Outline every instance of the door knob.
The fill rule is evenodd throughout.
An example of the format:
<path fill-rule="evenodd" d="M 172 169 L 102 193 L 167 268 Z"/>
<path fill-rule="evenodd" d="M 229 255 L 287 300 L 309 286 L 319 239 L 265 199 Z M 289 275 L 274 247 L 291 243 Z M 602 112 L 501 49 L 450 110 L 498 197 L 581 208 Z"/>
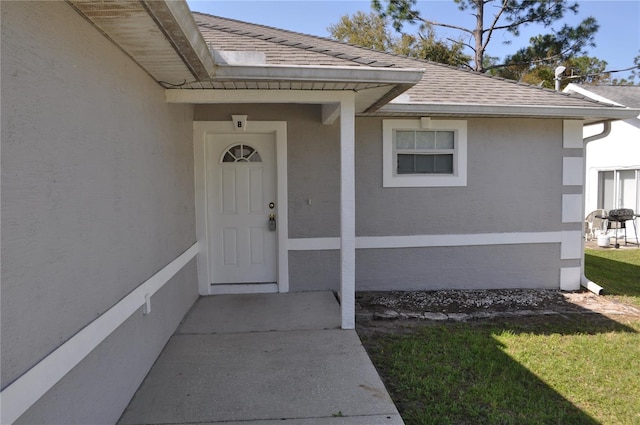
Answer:
<path fill-rule="evenodd" d="M 275 214 L 272 213 L 269 215 L 268 226 L 269 231 L 275 231 L 276 229 L 276 223 Z"/>

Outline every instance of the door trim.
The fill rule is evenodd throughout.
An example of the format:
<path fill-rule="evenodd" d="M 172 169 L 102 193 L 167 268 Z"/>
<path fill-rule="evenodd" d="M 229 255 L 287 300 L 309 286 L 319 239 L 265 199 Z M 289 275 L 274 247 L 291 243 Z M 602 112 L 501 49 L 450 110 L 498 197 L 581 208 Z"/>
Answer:
<path fill-rule="evenodd" d="M 210 284 L 208 239 L 206 172 L 207 168 L 205 150 L 207 135 L 237 134 L 233 121 L 194 121 L 194 175 L 195 197 L 196 234 L 201 249 L 197 259 L 198 267 L 199 294 L 204 295 L 210 295 L 224 293 L 241 293 L 260 291 L 260 288 L 244 288 L 245 285 L 217 285 L 217 289 Z M 289 292 L 288 255 L 288 193 L 287 170 L 287 123 L 283 121 L 252 121 L 247 124 L 245 133 L 256 134 L 274 134 L 276 147 L 276 182 L 278 213 L 277 240 L 277 286 L 269 285 L 261 285 L 265 292 Z"/>

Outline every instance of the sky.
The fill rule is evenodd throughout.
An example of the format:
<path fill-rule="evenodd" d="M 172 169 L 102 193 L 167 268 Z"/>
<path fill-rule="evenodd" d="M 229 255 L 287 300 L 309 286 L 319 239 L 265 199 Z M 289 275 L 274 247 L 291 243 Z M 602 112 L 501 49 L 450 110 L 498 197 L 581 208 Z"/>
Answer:
<path fill-rule="evenodd" d="M 191 10 L 263 25 L 324 37 L 329 37 L 328 27 L 339 22 L 340 18 L 345 15 L 353 15 L 356 11 L 370 12 L 371 8 L 371 0 L 236 0 L 187 0 Z M 577 0 L 580 7 L 578 15 L 567 17 L 561 22 L 575 25 L 588 16 L 596 17 L 600 27 L 595 37 L 596 48 L 588 48 L 588 55 L 608 62 L 607 70 L 623 69 L 633 66 L 633 58 L 640 54 L 640 0 Z M 466 11 L 459 11 L 452 0 L 420 0 L 417 7 L 425 17 L 443 22 L 472 28 L 474 18 Z M 521 37 L 513 39 L 511 45 L 506 45 L 501 42 L 506 37 L 496 36 L 489 45 L 488 54 L 502 58 L 506 55 L 514 53 L 518 48 L 526 46 L 530 37 L 548 31 L 543 28 L 530 27 L 522 31 Z M 452 36 L 457 39 L 459 34 L 436 28 L 439 37 Z M 629 72 L 613 73 L 612 78 L 625 78 Z M 556 23 L 552 27 L 559 28 L 561 24 Z"/>

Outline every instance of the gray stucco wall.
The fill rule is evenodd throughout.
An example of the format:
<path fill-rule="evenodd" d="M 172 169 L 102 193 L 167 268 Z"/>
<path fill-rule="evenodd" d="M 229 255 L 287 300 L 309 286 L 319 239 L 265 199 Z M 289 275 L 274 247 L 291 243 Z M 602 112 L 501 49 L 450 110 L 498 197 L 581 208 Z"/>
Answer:
<path fill-rule="evenodd" d="M 165 103 L 164 90 L 131 60 L 64 2 L 3 2 L 2 7 L 2 159 L 2 389 L 195 243 L 192 125 L 193 107 Z M 126 406 L 126 391 L 137 385 L 172 331 L 197 296 L 197 281 L 193 263 L 171 283 L 180 298 L 164 300 L 165 313 L 160 306 L 133 330 L 124 325 L 96 355 L 71 378 L 74 384 L 68 387 L 84 405 L 57 403 L 58 395 L 43 401 L 49 422 L 69 423 L 61 418 L 72 418 L 75 410 L 115 413 Z M 114 364 L 110 372 L 123 378 L 98 382 L 94 375 L 103 364 Z M 135 376 L 129 373 L 132 367 L 121 369 L 129 358 L 138 359 Z M 77 416 L 84 422 L 100 423 L 104 417 Z M 141 341 L 130 341 L 135 333 Z"/>
<path fill-rule="evenodd" d="M 411 188 L 382 188 L 382 123 L 380 119 L 357 119 L 356 141 L 356 236 L 386 236 L 560 231 L 564 229 L 562 222 L 562 120 L 512 119 L 467 119 L 468 131 L 467 187 Z M 427 290 L 453 288 L 558 288 L 561 264 L 559 244 L 507 245 L 381 249 L 358 249 L 356 255 L 356 290 Z"/>
<path fill-rule="evenodd" d="M 560 230 L 561 220 L 562 174 L 562 120 L 510 119 L 468 119 L 468 142 L 467 187 L 409 188 L 382 188 L 382 120 L 372 118 L 357 119 L 356 135 L 356 236 L 383 236 L 394 235 L 555 231 Z"/>
<path fill-rule="evenodd" d="M 356 236 L 390 236 L 424 234 L 519 232 L 557 231 L 561 229 L 562 165 L 562 120 L 520 119 L 468 119 L 468 183 L 466 187 L 409 188 L 382 188 L 382 118 L 356 118 Z M 321 108 L 315 105 L 207 105 L 196 107 L 195 120 L 229 120 L 232 114 L 248 114 L 248 119 L 288 121 L 289 238 L 339 237 L 339 120 L 329 127 L 320 124 Z"/>
<path fill-rule="evenodd" d="M 313 251 L 289 251 L 289 278 L 291 291 L 312 291 L 325 290 L 340 291 L 340 250 L 315 250 Z"/>
<path fill-rule="evenodd" d="M 559 285 L 560 251 L 560 244 L 538 244 L 534 245 L 506 245 L 484 246 L 381 249 L 365 249 L 356 251 L 356 287 L 358 291 L 465 289 L 540 288 L 557 289 Z"/>
<path fill-rule="evenodd" d="M 481 289 L 532 288 L 555 289 L 559 288 L 560 268 L 566 266 L 580 266 L 572 262 L 560 260 L 560 244 L 517 244 L 509 245 L 371 249 L 356 249 L 356 291 L 399 291 L 453 289 Z M 336 250 L 318 250 L 314 251 L 293 251 L 289 253 L 290 273 L 290 286 L 292 291 L 340 290 L 340 252 Z"/>
<path fill-rule="evenodd" d="M 356 236 L 389 236 L 560 231 L 568 228 L 561 223 L 562 205 L 562 120 L 520 119 L 468 119 L 468 140 L 467 187 L 403 188 L 382 188 L 382 118 L 356 118 Z M 358 249 L 356 285 L 358 290 L 466 288 L 513 287 L 557 287 L 559 280 L 559 244 L 402 249 Z M 321 107 L 313 105 L 209 105 L 196 107 L 195 120 L 229 120 L 231 114 L 247 114 L 250 120 L 288 121 L 289 238 L 339 237 L 339 120 L 329 127 L 321 125 Z M 338 289 L 339 285 L 339 251 L 291 251 L 289 255 L 290 267 L 290 286 L 292 290 Z M 445 267 L 448 273 L 438 273 Z"/>
<path fill-rule="evenodd" d="M 117 422 L 122 412 L 145 377 L 149 369 L 187 311 L 194 302 L 194 294 L 192 286 L 186 283 L 197 280 L 197 271 L 194 259 L 152 297 L 152 312 L 147 316 L 143 316 L 141 308 L 123 324 L 35 404 L 15 423 L 28 425 L 39 424 L 112 424 Z"/>

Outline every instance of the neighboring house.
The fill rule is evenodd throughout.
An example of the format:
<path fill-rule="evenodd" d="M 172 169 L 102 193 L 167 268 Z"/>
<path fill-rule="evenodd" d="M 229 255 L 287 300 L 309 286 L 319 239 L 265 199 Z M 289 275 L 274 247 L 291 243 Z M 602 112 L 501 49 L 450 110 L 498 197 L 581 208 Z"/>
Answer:
<path fill-rule="evenodd" d="M 115 423 L 175 328 L 199 295 L 229 292 L 334 290 L 340 294 L 343 328 L 355 327 L 355 290 L 424 290 L 448 288 L 579 288 L 582 268 L 583 123 L 637 117 L 638 111 L 323 39 L 190 12 L 184 1 L 69 0 L 65 2 L 2 2 L 2 312 L 2 423 Z"/>
<path fill-rule="evenodd" d="M 603 138 L 587 143 L 586 154 L 585 217 L 598 208 L 607 210 L 623 208 L 633 209 L 636 213 L 640 213 L 640 115 L 628 119 L 612 122 L 610 126 L 610 132 Z M 570 84 L 563 91 L 581 95 L 605 103 L 633 108 L 640 108 L 640 86 L 585 86 Z M 589 137 L 595 132 L 602 132 L 603 124 L 584 128 L 584 136 Z M 629 220 L 626 224 L 628 237 L 636 238 L 633 225 Z M 636 219 L 636 229 L 640 224 L 640 220 Z"/>

